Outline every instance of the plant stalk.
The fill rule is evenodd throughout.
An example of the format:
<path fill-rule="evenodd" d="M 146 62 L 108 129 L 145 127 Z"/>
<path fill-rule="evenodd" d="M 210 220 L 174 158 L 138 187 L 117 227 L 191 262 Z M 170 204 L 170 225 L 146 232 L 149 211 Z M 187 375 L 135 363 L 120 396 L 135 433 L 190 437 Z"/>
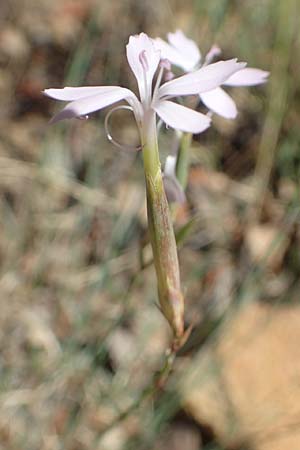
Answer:
<path fill-rule="evenodd" d="M 187 186 L 188 175 L 189 169 L 189 153 L 192 140 L 192 133 L 181 133 L 179 140 L 179 145 L 177 158 L 176 171 L 176 176 L 184 191 Z"/>
<path fill-rule="evenodd" d="M 176 242 L 169 207 L 164 189 L 158 148 L 155 112 L 150 111 L 145 118 L 141 131 L 141 138 L 143 150 L 143 159 L 146 185 L 147 203 L 147 208 L 149 232 L 152 249 L 155 268 L 157 277 L 159 302 L 162 312 L 168 321 L 174 333 L 176 340 L 182 338 L 184 333 L 184 299 L 181 291 L 179 266 L 178 259 Z"/>

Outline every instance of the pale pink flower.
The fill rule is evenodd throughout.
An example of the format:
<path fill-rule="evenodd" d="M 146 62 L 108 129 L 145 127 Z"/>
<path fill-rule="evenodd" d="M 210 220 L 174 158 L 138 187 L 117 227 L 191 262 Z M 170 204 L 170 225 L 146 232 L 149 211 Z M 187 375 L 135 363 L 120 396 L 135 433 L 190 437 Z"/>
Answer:
<path fill-rule="evenodd" d="M 126 48 L 128 63 L 137 80 L 140 100 L 130 89 L 118 86 L 66 87 L 62 89 L 45 89 L 44 94 L 57 100 L 69 102 L 61 111 L 52 118 L 51 122 L 54 123 L 67 118 L 82 117 L 115 103 L 124 100 L 130 105 L 134 114 L 137 124 L 140 129 L 150 115 L 155 113 L 170 127 L 183 131 L 194 133 L 200 133 L 210 126 L 210 117 L 169 100 L 174 97 L 203 93 L 216 88 L 231 76 L 245 67 L 245 63 L 238 63 L 236 59 L 221 61 L 199 69 L 163 84 L 161 82 L 166 64 L 161 63 L 161 51 L 156 48 L 153 41 L 144 33 L 130 37 Z M 156 82 L 153 88 L 153 79 L 157 72 Z"/>
<path fill-rule="evenodd" d="M 174 202 L 182 204 L 186 201 L 186 197 L 183 189 L 177 178 L 176 173 L 176 169 L 177 157 L 174 155 L 168 155 L 165 161 L 163 176 L 164 187 L 169 203 L 173 203 Z"/>
<path fill-rule="evenodd" d="M 161 50 L 162 57 L 166 58 L 174 65 L 179 67 L 188 73 L 194 73 L 200 70 L 199 68 L 209 68 L 215 64 L 210 64 L 214 57 L 219 55 L 221 51 L 218 47 L 213 46 L 202 62 L 202 55 L 196 43 L 192 40 L 186 37 L 180 29 L 173 33 L 167 33 L 168 43 L 159 38 L 155 39 L 156 48 Z M 207 107 L 210 110 L 226 118 L 234 119 L 237 114 L 237 109 L 234 101 L 219 85 L 213 88 L 204 90 L 198 92 L 201 100 Z M 228 76 L 221 84 L 225 86 L 252 86 L 261 84 L 266 82 L 269 72 L 254 68 L 243 68 L 237 72 Z"/>

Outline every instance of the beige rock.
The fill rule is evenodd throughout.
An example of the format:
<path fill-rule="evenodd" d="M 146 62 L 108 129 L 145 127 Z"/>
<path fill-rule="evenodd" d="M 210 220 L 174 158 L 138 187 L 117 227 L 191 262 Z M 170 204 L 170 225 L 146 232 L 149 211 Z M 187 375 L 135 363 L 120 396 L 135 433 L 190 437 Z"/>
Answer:
<path fill-rule="evenodd" d="M 276 269 L 281 263 L 289 242 L 288 238 L 275 226 L 266 224 L 260 224 L 249 227 L 245 235 L 245 241 L 251 260 L 256 263 L 262 263 L 272 269 Z"/>
<path fill-rule="evenodd" d="M 3 52 L 3 54 L 8 57 L 18 61 L 25 58 L 29 55 L 30 48 L 25 35 L 21 31 L 21 30 L 15 27 L 7 26 L 1 30 L 0 35 L 0 56 Z"/>
<path fill-rule="evenodd" d="M 183 385 L 184 404 L 188 412 L 201 423 L 206 423 L 212 426 L 220 440 L 226 445 L 241 442 L 250 442 L 255 450 L 290 450 L 300 448 L 300 431 L 299 427 L 300 407 L 300 306 L 285 306 L 275 307 L 267 304 L 254 303 L 246 305 L 231 319 L 216 344 L 204 353 L 200 353 L 191 370 L 184 378 Z"/>

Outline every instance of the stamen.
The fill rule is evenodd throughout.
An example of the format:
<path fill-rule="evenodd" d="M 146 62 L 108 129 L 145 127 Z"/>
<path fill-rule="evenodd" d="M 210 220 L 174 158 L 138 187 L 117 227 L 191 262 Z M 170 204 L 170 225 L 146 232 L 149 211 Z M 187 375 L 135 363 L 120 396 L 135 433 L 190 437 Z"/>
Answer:
<path fill-rule="evenodd" d="M 170 61 L 166 58 L 162 58 L 160 61 L 159 65 L 163 68 L 167 70 L 167 71 L 171 71 L 171 65 Z"/>
<path fill-rule="evenodd" d="M 149 70 L 149 66 L 146 54 L 146 50 L 142 50 L 144 51 L 140 52 L 139 56 L 139 60 L 142 66 L 144 71 L 148 71 Z"/>
<path fill-rule="evenodd" d="M 164 69 L 163 65 L 160 65 L 160 68 L 155 85 L 153 92 L 152 99 L 152 103 L 156 101 L 156 99 L 159 87 L 161 83 L 162 78 L 164 70 Z"/>
<path fill-rule="evenodd" d="M 221 49 L 217 45 L 213 45 L 207 54 L 205 58 L 205 62 L 204 62 L 203 66 L 210 64 L 213 59 L 221 54 Z"/>
<path fill-rule="evenodd" d="M 163 78 L 165 82 L 172 80 L 174 77 L 175 76 L 171 69 L 171 64 L 169 60 L 165 58 L 163 59 L 161 59 L 160 62 L 159 66 L 165 70 Z"/>
<path fill-rule="evenodd" d="M 149 66 L 146 53 L 146 50 L 144 50 L 140 52 L 139 56 L 139 60 L 141 64 L 143 70 L 143 74 L 144 92 L 140 92 L 141 96 L 142 103 L 144 103 L 144 102 L 148 105 L 150 101 L 149 94 L 149 92 L 147 80 L 147 71 L 149 70 Z"/>
<path fill-rule="evenodd" d="M 134 112 L 133 108 L 131 106 L 121 105 L 110 110 L 106 115 L 104 125 L 107 137 L 109 141 L 119 148 L 126 151 L 140 151 L 142 148 L 142 146 L 132 146 L 125 144 L 120 143 L 112 137 L 112 136 L 109 130 L 109 120 L 112 114 L 117 111 L 120 110 L 128 110 L 132 112 Z"/>

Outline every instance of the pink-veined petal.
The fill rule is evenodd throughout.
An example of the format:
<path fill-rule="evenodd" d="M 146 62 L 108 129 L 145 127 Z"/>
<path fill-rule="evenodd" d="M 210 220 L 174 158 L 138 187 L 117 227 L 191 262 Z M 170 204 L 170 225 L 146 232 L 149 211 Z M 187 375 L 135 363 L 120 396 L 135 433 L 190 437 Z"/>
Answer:
<path fill-rule="evenodd" d="M 201 54 L 199 49 L 197 45 L 193 40 L 186 37 L 184 33 L 180 30 L 176 30 L 176 33 L 168 33 L 167 37 L 169 42 L 185 59 L 190 60 L 190 69 L 186 70 L 192 70 L 200 62 L 201 58 Z"/>
<path fill-rule="evenodd" d="M 103 93 L 108 92 L 115 88 L 117 86 L 87 86 L 83 87 L 66 87 L 59 89 L 54 88 L 46 89 L 43 92 L 45 95 L 54 99 L 64 101 L 73 101 Z"/>
<path fill-rule="evenodd" d="M 131 105 L 135 104 L 139 105 L 138 101 L 134 94 L 129 90 L 125 88 L 117 87 L 113 87 L 109 90 L 106 90 L 102 93 L 78 99 L 67 104 L 65 108 L 58 113 L 51 119 L 50 123 L 55 123 L 61 120 L 68 119 L 76 117 L 84 116 L 101 109 L 109 105 L 124 99 L 128 101 Z"/>
<path fill-rule="evenodd" d="M 154 74 L 158 67 L 160 59 L 160 51 L 154 47 L 154 43 L 145 33 L 140 33 L 140 35 L 130 36 L 129 41 L 126 47 L 127 57 L 128 62 L 137 80 L 141 99 L 142 101 L 151 96 L 152 82 Z"/>
<path fill-rule="evenodd" d="M 160 98 L 167 96 L 173 97 L 176 96 L 198 94 L 214 89 L 224 82 L 229 76 L 245 67 L 246 63 L 238 63 L 236 59 L 233 59 L 225 61 L 221 61 L 206 66 L 194 72 L 187 74 L 163 84 L 159 89 L 158 93 Z"/>
<path fill-rule="evenodd" d="M 207 108 L 216 113 L 228 119 L 234 119 L 237 114 L 237 109 L 235 103 L 229 95 L 222 89 L 222 88 L 218 87 L 214 89 L 200 94 L 200 98 Z"/>
<path fill-rule="evenodd" d="M 167 100 L 163 100 L 156 103 L 153 107 L 161 119 L 169 126 L 173 128 L 181 131 L 195 133 L 199 133 L 203 131 L 209 127 L 212 120 L 207 116 L 203 114 L 186 107 Z"/>
<path fill-rule="evenodd" d="M 262 84 L 266 82 L 269 75 L 269 72 L 260 69 L 252 68 L 245 68 L 231 75 L 223 84 L 229 86 L 252 86 Z"/>

